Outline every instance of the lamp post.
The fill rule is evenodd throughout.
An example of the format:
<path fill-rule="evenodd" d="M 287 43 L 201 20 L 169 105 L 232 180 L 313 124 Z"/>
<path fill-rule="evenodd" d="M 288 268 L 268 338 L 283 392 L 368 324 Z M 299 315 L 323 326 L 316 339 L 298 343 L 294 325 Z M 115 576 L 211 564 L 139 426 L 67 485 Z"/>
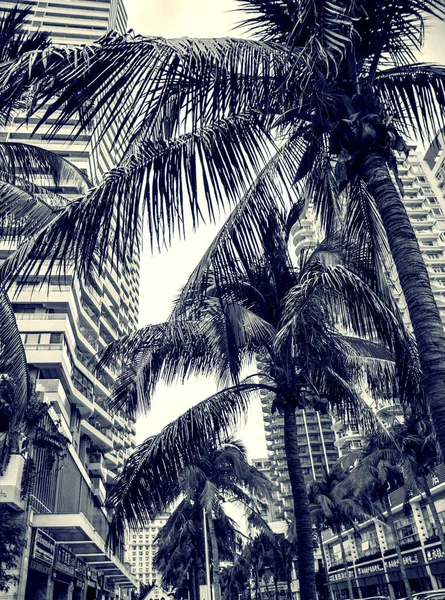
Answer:
<path fill-rule="evenodd" d="M 203 506 L 203 528 L 204 534 L 205 556 L 206 578 L 207 596 L 208 596 L 207 600 L 212 600 L 212 596 L 210 578 L 210 569 L 209 556 L 208 543 L 207 532 L 206 511 Z"/>

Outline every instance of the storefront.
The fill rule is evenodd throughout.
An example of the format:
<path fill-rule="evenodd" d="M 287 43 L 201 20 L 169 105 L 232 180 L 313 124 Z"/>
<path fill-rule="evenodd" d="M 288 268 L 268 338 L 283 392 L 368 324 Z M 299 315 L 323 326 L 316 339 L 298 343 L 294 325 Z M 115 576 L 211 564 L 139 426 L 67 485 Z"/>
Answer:
<path fill-rule="evenodd" d="M 348 586 L 345 569 L 340 569 L 329 573 L 329 580 L 330 586 L 336 600 L 342 600 L 349 597 Z M 354 597 L 359 597 L 357 586 L 355 578 L 355 573 L 353 568 L 349 568 L 349 574 L 354 592 Z"/>
<path fill-rule="evenodd" d="M 109 578 L 110 577 L 102 576 L 100 583 L 102 588 L 103 598 L 107 600 L 114 600 L 115 596 L 115 586 L 113 581 Z"/>
<path fill-rule="evenodd" d="M 76 556 L 61 544 L 57 544 L 55 558 L 53 568 L 53 577 L 54 581 L 53 596 L 53 600 L 69 600 L 72 596 L 74 592 L 74 582 L 76 562 Z"/>
<path fill-rule="evenodd" d="M 75 569 L 74 587 L 73 594 L 73 600 L 83 600 L 84 596 L 84 592 L 86 584 L 86 574 L 87 566 L 85 562 L 79 558 L 76 558 Z"/>
<path fill-rule="evenodd" d="M 87 566 L 86 571 L 86 600 L 96 600 L 98 597 L 98 572 L 93 567 Z"/>
<path fill-rule="evenodd" d="M 413 593 L 419 592 L 431 589 L 431 583 L 424 562 L 422 550 L 417 550 L 403 555 L 403 562 L 405 566 L 407 576 Z M 395 594 L 397 598 L 405 596 L 405 592 L 400 571 L 400 566 L 398 556 L 392 556 L 385 559 L 389 579 L 394 589 Z"/>
<path fill-rule="evenodd" d="M 45 600 L 48 584 L 48 580 L 52 575 L 52 569 L 56 546 L 55 540 L 41 529 L 35 529 L 33 535 L 31 543 L 32 547 L 30 555 L 29 567 L 25 595 L 25 600 Z"/>
<path fill-rule="evenodd" d="M 445 555 L 443 550 L 440 545 L 440 544 L 425 548 L 426 559 L 432 574 L 436 579 L 439 588 L 445 588 Z"/>
<path fill-rule="evenodd" d="M 388 596 L 388 587 L 383 560 L 377 560 L 377 561 L 363 565 L 357 565 L 356 568 L 357 579 L 363 597 L 380 596 Z"/>

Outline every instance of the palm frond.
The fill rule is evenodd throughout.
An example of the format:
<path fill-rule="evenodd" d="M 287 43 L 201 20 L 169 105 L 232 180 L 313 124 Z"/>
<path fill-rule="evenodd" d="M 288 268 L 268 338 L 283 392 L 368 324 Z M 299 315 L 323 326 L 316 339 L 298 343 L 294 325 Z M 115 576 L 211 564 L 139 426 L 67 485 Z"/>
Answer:
<path fill-rule="evenodd" d="M 41 188 L 48 188 L 52 191 L 57 191 L 57 188 L 69 187 L 73 193 L 82 194 L 92 185 L 85 173 L 57 153 L 35 145 L 15 142 L 0 142 L 0 175 L 1 179 L 19 187 L 21 182 L 26 181 L 34 183 Z"/>
<path fill-rule="evenodd" d="M 56 121 L 49 134 L 50 136 L 80 113 L 85 116 L 74 127 L 73 136 L 77 136 L 89 122 L 101 137 L 115 126 L 119 136 L 125 123 L 126 131 L 130 131 L 129 144 L 136 139 L 150 140 L 165 128 L 168 133 L 177 135 L 186 123 L 193 128 L 205 127 L 225 117 L 252 109 L 265 113 L 272 110 L 277 101 L 278 87 L 290 63 L 277 44 L 232 38 L 210 39 L 171 39 L 137 36 L 120 36 L 115 33 L 110 33 L 91 46 L 78 49 L 73 48 L 57 57 L 54 52 L 44 66 L 40 57 L 32 57 L 33 64 L 43 69 L 46 85 L 36 90 L 37 108 L 50 102 L 42 121 L 56 113 Z M 292 101 L 291 83 L 280 95 Z M 109 109 L 110 104 L 120 106 L 119 117 Z"/>
<path fill-rule="evenodd" d="M 244 192 L 261 169 L 260 163 L 268 160 L 270 140 L 256 120 L 246 116 L 222 120 L 212 128 L 203 129 L 168 141 L 146 142 L 122 165 L 106 175 L 104 181 L 81 198 L 72 202 L 52 223 L 19 249 L 17 253 L 1 266 L 4 281 L 26 263 L 29 270 L 36 265 L 42 266 L 44 259 L 48 261 L 47 274 L 56 269 L 62 270 L 65 266 L 64 261 L 72 260 L 81 274 L 87 276 L 93 270 L 101 271 L 100 265 L 110 253 L 118 264 L 127 261 L 130 247 L 136 253 L 140 246 L 140 217 L 145 210 L 151 244 L 168 244 L 176 231 L 183 235 L 188 228 L 195 227 L 206 218 L 216 220 L 214 200 L 218 211 L 222 210 L 230 203 L 235 203 Z M 199 200 L 199 179 L 202 179 L 205 208 Z"/>
<path fill-rule="evenodd" d="M 39 195 L 30 194 L 22 189 L 4 181 L 0 181 L 0 238 L 5 242 L 10 242 L 15 245 L 17 242 L 35 234 L 43 227 L 52 222 L 57 214 Z"/>
<path fill-rule="evenodd" d="M 221 385 L 229 384 L 233 381 L 237 381 L 242 367 L 253 362 L 257 352 L 269 342 L 274 332 L 273 327 L 255 313 L 236 303 L 225 303 L 215 299 L 208 298 L 195 314 L 189 314 L 184 317 L 172 318 L 165 324 L 147 328 L 115 344 L 105 357 L 108 362 L 117 355 L 124 359 L 125 365 L 116 383 L 109 403 L 114 407 L 123 407 L 131 414 L 135 414 L 137 409 L 148 410 L 154 390 L 160 381 L 170 384 L 174 382 L 183 382 L 189 377 L 195 375 L 213 375 Z M 100 365 L 104 364 L 104 358 Z"/>
<path fill-rule="evenodd" d="M 126 526 L 137 528 L 142 527 L 155 517 L 158 511 L 163 510 L 177 495 L 179 482 L 184 469 L 200 456 L 205 445 L 209 446 L 229 436 L 247 410 L 250 402 L 262 385 L 256 384 L 242 383 L 238 386 L 226 389 L 197 404 L 167 426 L 158 434 L 149 438 L 138 447 L 128 460 L 122 473 L 117 478 L 107 501 L 108 506 L 113 515 L 113 532 L 119 536 L 124 533 Z"/>
<path fill-rule="evenodd" d="M 234 285 L 241 280 L 248 280 L 251 265 L 257 263 L 264 255 L 279 254 L 280 247 L 285 255 L 285 226 L 284 215 L 287 207 L 295 206 L 294 213 L 301 215 L 305 204 L 291 186 L 294 175 L 295 166 L 301 158 L 303 148 L 300 140 L 293 140 L 283 145 L 267 163 L 247 192 L 240 200 L 192 273 L 178 300 L 175 312 L 183 312 L 185 306 L 192 300 L 203 295 L 209 287 L 209 280 L 214 285 L 225 285 L 231 281 Z"/>
<path fill-rule="evenodd" d="M 0 475 L 2 474 L 9 458 L 12 435 L 17 432 L 17 424 L 23 420 L 31 392 L 31 388 L 25 351 L 12 306 L 3 287 L 0 287 L 0 348 L 1 372 L 0 377 L 1 381 L 0 390 L 0 421 L 7 429 L 8 435 L 2 448 L 0 466 Z"/>
<path fill-rule="evenodd" d="M 376 75 L 374 85 L 376 92 L 385 106 L 387 114 L 396 118 L 395 124 L 402 132 L 413 140 L 420 139 L 425 142 L 434 138 L 438 130 L 444 127 L 445 87 L 445 67 L 428 64 L 416 63 L 383 70 Z"/>
<path fill-rule="evenodd" d="M 24 55 L 36 53 L 43 55 L 48 45 L 49 38 L 48 33 L 40 31 L 30 31 L 25 25 L 31 11 L 30 6 L 17 4 L 9 9 L 3 11 L 0 20 L 0 71 L 3 75 L 2 83 L 0 87 L 0 122 L 3 126 L 9 123 L 18 110 L 27 108 L 26 94 L 32 81 L 28 73 L 23 70 L 18 72 L 13 68 L 11 73 L 11 66 L 20 61 Z M 6 71 L 8 76 L 4 75 Z"/>

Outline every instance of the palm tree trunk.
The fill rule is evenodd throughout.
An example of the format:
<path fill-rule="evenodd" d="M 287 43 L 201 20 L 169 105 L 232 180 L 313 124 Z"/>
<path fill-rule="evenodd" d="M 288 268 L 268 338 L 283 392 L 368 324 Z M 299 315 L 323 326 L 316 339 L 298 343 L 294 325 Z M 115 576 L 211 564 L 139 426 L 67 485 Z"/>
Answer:
<path fill-rule="evenodd" d="M 322 557 L 323 566 L 325 574 L 327 591 L 328 593 L 328 598 L 331 600 L 335 600 L 332 589 L 330 585 L 329 578 L 329 573 L 328 569 L 326 556 L 324 547 L 322 541 L 322 536 L 320 531 L 317 531 L 318 539 L 321 551 Z"/>
<path fill-rule="evenodd" d="M 292 600 L 292 596 L 291 581 L 288 580 L 287 583 L 287 600 Z"/>
<path fill-rule="evenodd" d="M 275 596 L 275 600 L 279 600 L 279 593 L 278 584 L 278 580 L 276 576 L 274 576 L 274 580 Z"/>
<path fill-rule="evenodd" d="M 213 584 L 214 596 L 213 600 L 221 600 L 220 587 L 220 573 L 219 554 L 216 534 L 212 515 L 207 510 L 207 518 L 209 533 L 212 555 L 212 560 L 213 568 L 212 572 L 213 576 Z"/>
<path fill-rule="evenodd" d="M 445 553 L 445 536 L 434 501 L 432 497 L 430 489 L 427 482 L 426 478 L 422 478 L 422 484 L 423 490 L 425 494 L 427 503 L 431 511 L 436 531 L 438 536 L 443 550 Z"/>
<path fill-rule="evenodd" d="M 430 282 L 427 269 L 422 256 L 417 239 L 404 205 L 389 173 L 387 164 L 383 157 L 376 152 L 370 152 L 363 161 L 363 176 L 370 192 L 374 198 L 384 226 L 407 305 L 417 344 L 423 376 L 423 384 L 442 454 L 445 455 L 445 334 Z"/>
<path fill-rule="evenodd" d="M 192 568 L 191 571 L 191 579 L 190 586 L 191 596 L 192 600 L 199 600 L 199 593 L 198 570 L 197 565 L 195 560 Z"/>
<path fill-rule="evenodd" d="M 301 466 L 297 436 L 296 413 L 296 408 L 288 403 L 284 404 L 284 443 L 287 463 L 293 498 L 297 542 L 298 564 L 298 576 L 300 587 L 300 600 L 316 600 L 316 594 L 312 524 L 308 496 Z"/>
<path fill-rule="evenodd" d="M 407 575 L 402 555 L 399 541 L 391 508 L 388 496 L 384 496 L 383 502 L 387 513 L 388 522 L 391 530 L 399 563 L 400 573 L 405 587 L 406 595 L 408 600 L 412 600 L 412 592 Z"/>
<path fill-rule="evenodd" d="M 255 568 L 255 588 L 256 586 L 255 600 L 262 600 L 262 595 L 260 587 L 260 582 L 258 565 L 256 565 Z"/>
<path fill-rule="evenodd" d="M 340 545 L 343 563 L 345 567 L 345 571 L 348 590 L 350 600 L 353 600 L 354 598 L 352 583 L 349 573 L 349 567 L 347 563 L 347 557 L 342 536 L 340 529 L 337 533 Z"/>

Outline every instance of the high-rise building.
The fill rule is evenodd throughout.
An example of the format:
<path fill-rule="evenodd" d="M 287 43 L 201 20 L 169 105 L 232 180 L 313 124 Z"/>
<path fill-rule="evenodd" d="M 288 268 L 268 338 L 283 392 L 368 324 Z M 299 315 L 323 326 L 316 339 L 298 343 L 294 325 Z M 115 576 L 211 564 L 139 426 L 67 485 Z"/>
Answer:
<path fill-rule="evenodd" d="M 267 475 L 274 485 L 273 503 L 269 511 L 268 520 L 272 522 L 285 521 L 289 520 L 293 509 L 292 491 L 287 466 L 284 445 L 284 425 L 283 416 L 276 412 L 272 414 L 271 409 L 273 397 L 273 392 L 261 391 L 260 394 L 268 457 L 263 462 Z M 300 459 L 304 476 L 307 481 L 321 477 L 325 469 L 329 470 L 338 459 L 338 451 L 334 444 L 335 438 L 332 428 L 332 421 L 330 415 L 322 415 L 314 410 L 302 409 L 296 411 L 297 431 L 300 454 Z M 260 367 L 262 360 L 257 360 Z"/>
<path fill-rule="evenodd" d="M 150 585 L 156 585 L 159 590 L 161 587 L 160 577 L 153 565 L 153 559 L 157 548 L 156 537 L 167 521 L 171 513 L 165 512 L 160 515 L 144 529 L 136 530 L 132 530 L 128 536 L 127 545 L 127 561 L 131 566 L 131 571 L 143 584 Z"/>
<path fill-rule="evenodd" d="M 398 489 L 389 495 L 396 530 L 408 579 L 413 593 L 445 587 L 445 555 L 440 543 L 431 510 L 423 495 L 414 494 L 408 497 L 405 489 Z M 352 529 L 341 532 L 348 561 L 349 574 L 353 581 L 353 586 L 359 584 L 362 597 L 383 596 L 401 598 L 405 593 L 400 574 L 400 568 L 390 527 L 383 519 L 375 518 L 360 522 L 357 532 Z M 329 530 L 324 533 L 324 549 L 328 571 L 327 575 L 333 599 L 342 600 L 348 597 L 346 573 L 338 537 Z M 445 531 L 445 465 L 439 465 L 433 476 L 428 477 L 428 483 L 439 519 Z"/>
<path fill-rule="evenodd" d="M 135 256 L 130 268 L 117 270 L 111 256 L 105 262 L 102 277 L 85 285 L 68 266 L 62 282 L 55 278 L 40 286 L 44 270 L 36 271 L 11 290 L 10 295 L 24 344 L 31 377 L 42 400 L 51 404 L 50 416 L 70 442 L 66 454 L 56 469 L 45 466 L 45 449 L 31 449 L 37 475 L 26 502 L 19 497 L 24 458 L 15 455 L 0 483 L 8 486 L 8 502 L 22 517 L 27 526 L 27 543 L 19 569 L 19 584 L 7 593 L 0 593 L 0 598 L 11 600 L 57 599 L 80 600 L 127 598 L 136 581 L 124 559 L 123 541 L 111 549 L 109 537 L 109 516 L 104 505 L 106 492 L 135 446 L 135 423 L 122 411 L 110 412 L 107 403 L 117 372 L 118 364 L 96 372 L 97 353 L 115 339 L 137 327 L 138 307 L 139 257 Z M 64 2 L 29 0 L 33 11 L 29 19 L 29 27 L 50 31 L 55 42 L 61 44 L 89 43 L 101 36 L 111 27 L 125 31 L 126 19 L 122 0 L 76 0 Z M 92 149 L 88 135 L 82 135 L 70 146 L 70 127 L 64 128 L 49 142 L 44 139 L 44 130 L 31 136 L 35 118 L 28 129 L 19 117 L 15 126 L 0 134 L 2 140 L 19 141 L 37 144 L 57 152 L 71 161 L 94 180 L 117 161 L 111 150 L 111 137 L 104 137 L 104 142 Z M 0 241 L 0 260 L 4 260 L 12 250 L 11 245 Z M 83 190 L 62 188 L 59 193 L 78 196 Z M 8 10 L 17 3 L 0 0 L 0 11 Z"/>
<path fill-rule="evenodd" d="M 30 0 L 25 3 L 30 6 L 31 12 L 27 21 L 29 29 L 49 32 L 53 42 L 60 46 L 73 46 L 81 44 L 90 44 L 103 36 L 111 29 L 123 34 L 127 27 L 127 17 L 123 0 Z M 24 142 L 44 146 L 63 156 L 90 176 L 93 182 L 97 182 L 102 175 L 117 164 L 119 156 L 111 132 L 103 137 L 98 144 L 90 144 L 91 138 L 89 133 L 84 132 L 73 141 L 72 130 L 73 121 L 62 127 L 50 140 L 44 139 L 55 119 L 51 119 L 34 134 L 32 133 L 43 113 L 33 116 L 26 124 L 24 116 L 16 118 L 16 124 L 0 134 L 0 140 Z M 17 5 L 16 1 L 0 0 L 0 15 L 5 11 Z"/>

